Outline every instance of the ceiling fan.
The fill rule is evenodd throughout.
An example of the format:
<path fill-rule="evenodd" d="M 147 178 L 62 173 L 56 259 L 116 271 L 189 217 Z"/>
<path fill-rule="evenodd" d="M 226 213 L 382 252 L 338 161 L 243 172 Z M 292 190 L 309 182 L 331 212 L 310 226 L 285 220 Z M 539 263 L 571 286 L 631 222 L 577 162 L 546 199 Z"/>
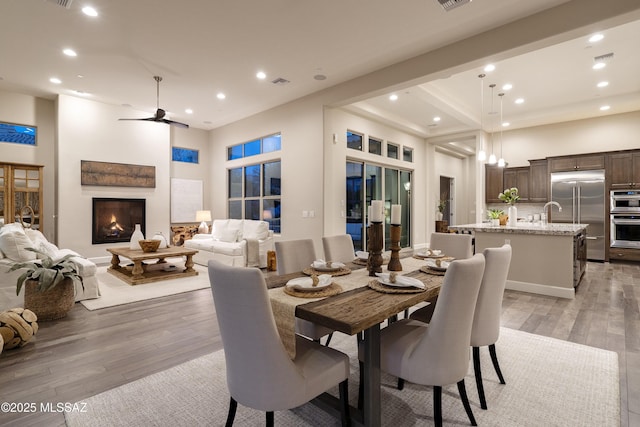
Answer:
<path fill-rule="evenodd" d="M 152 117 L 146 118 L 130 119 L 122 118 L 118 120 L 130 120 L 149 121 L 165 123 L 167 124 L 184 128 L 189 128 L 189 125 L 179 122 L 167 119 L 164 118 L 166 114 L 165 110 L 161 109 L 159 106 L 159 85 L 163 78 L 159 76 L 154 76 L 154 79 L 157 83 L 157 109 L 155 115 Z"/>

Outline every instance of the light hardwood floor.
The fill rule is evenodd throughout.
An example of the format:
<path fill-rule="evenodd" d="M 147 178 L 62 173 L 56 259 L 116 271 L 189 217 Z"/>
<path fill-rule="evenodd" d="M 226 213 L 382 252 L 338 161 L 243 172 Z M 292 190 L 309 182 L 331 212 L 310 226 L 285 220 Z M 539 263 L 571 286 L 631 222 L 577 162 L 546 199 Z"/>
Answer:
<path fill-rule="evenodd" d="M 163 298 L 90 312 L 77 303 L 66 319 L 41 323 L 36 339 L 21 349 L 4 351 L 0 356 L 0 402 L 42 403 L 74 402 L 220 349 L 221 344 L 210 291 L 206 289 Z M 619 354 L 621 405 L 621 426 L 640 426 L 640 288 L 640 264 L 590 263 L 583 280 L 577 290 L 577 297 L 572 300 L 541 296 L 506 290 L 503 306 L 502 324 L 507 327 L 615 351 Z M 61 413 L 0 413 L 0 426 L 63 426 L 65 420 Z"/>

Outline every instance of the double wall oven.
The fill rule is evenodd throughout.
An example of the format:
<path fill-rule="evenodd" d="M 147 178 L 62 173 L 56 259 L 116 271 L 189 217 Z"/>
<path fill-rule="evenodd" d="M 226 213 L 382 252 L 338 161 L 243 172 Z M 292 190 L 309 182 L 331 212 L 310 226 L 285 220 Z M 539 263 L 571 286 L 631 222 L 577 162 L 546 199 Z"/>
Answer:
<path fill-rule="evenodd" d="M 613 248 L 629 248 L 640 249 L 640 190 L 612 190 L 610 193 L 610 219 L 611 223 L 610 230 L 610 246 Z"/>

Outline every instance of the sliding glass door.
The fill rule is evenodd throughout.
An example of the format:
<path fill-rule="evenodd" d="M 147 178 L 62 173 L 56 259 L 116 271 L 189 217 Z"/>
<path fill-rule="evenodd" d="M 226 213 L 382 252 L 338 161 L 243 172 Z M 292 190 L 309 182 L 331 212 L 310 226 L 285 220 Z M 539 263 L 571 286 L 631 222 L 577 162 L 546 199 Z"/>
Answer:
<path fill-rule="evenodd" d="M 411 245 L 410 237 L 411 205 L 411 171 L 400 170 L 367 163 L 349 161 L 346 166 L 346 192 L 347 196 L 346 207 L 346 232 L 352 236 L 356 250 L 367 250 L 366 237 L 368 220 L 367 213 L 372 200 L 383 200 L 385 208 L 385 250 L 389 250 L 391 244 L 389 235 L 391 204 L 402 204 L 402 230 L 400 246 L 407 247 Z"/>

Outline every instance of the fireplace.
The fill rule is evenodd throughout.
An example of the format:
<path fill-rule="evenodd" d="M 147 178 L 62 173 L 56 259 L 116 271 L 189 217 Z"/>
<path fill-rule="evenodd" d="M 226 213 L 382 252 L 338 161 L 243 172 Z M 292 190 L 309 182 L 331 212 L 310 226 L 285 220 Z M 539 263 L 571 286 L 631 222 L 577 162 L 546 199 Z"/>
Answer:
<path fill-rule="evenodd" d="M 140 224 L 141 230 L 146 236 L 145 227 L 145 199 L 107 198 L 93 198 L 92 221 L 92 243 L 96 244 L 120 242 L 129 242 L 136 224 Z"/>

